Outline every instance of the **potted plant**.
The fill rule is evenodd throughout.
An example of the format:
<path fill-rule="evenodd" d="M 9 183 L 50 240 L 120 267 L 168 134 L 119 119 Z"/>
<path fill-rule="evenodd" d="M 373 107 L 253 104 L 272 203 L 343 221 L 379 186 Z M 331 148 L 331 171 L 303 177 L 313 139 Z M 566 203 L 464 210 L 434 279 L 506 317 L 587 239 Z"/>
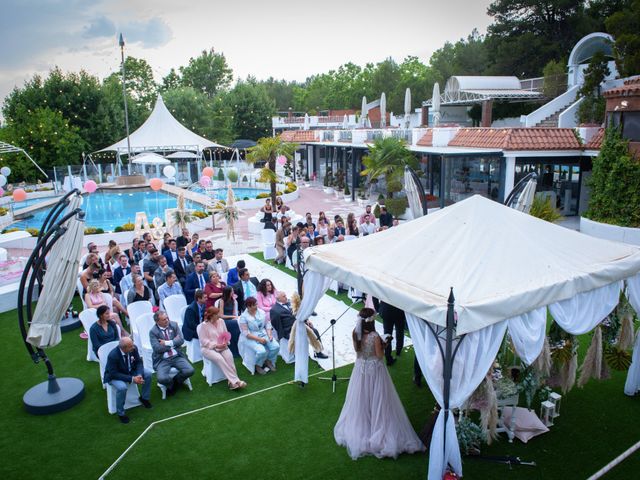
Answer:
<path fill-rule="evenodd" d="M 331 171 L 332 170 L 328 169 L 325 175 L 323 183 L 324 187 L 324 192 L 328 194 L 332 194 L 333 192 L 332 183 L 333 181 Z"/>
<path fill-rule="evenodd" d="M 344 200 L 348 202 L 351 202 L 351 193 L 348 184 L 345 184 L 344 191 Z"/>

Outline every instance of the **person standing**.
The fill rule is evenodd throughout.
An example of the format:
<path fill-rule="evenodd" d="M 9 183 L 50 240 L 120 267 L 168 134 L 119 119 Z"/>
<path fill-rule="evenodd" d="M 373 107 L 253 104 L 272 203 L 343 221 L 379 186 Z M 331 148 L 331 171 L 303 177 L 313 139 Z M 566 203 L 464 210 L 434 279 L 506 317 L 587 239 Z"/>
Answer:
<path fill-rule="evenodd" d="M 424 445 L 414 430 L 408 418 L 385 365 L 382 361 L 384 345 L 380 337 L 375 330 L 375 312 L 369 308 L 363 308 L 358 315 L 358 322 L 352 334 L 353 342 L 357 357 L 348 387 L 345 402 L 338 420 L 334 428 L 334 437 L 338 445 L 345 446 L 351 458 L 356 459 L 365 455 L 373 455 L 377 457 L 396 457 L 402 453 L 413 453 L 426 450 Z"/>
<path fill-rule="evenodd" d="M 406 321 L 404 311 L 390 304 L 380 301 L 379 304 L 379 313 L 383 320 L 383 329 L 385 335 L 392 336 L 395 327 L 396 351 L 396 355 L 400 357 L 404 344 L 404 333 Z M 387 340 L 385 348 L 385 356 L 387 365 L 393 365 L 396 360 L 392 355 L 392 346 L 390 341 Z"/>

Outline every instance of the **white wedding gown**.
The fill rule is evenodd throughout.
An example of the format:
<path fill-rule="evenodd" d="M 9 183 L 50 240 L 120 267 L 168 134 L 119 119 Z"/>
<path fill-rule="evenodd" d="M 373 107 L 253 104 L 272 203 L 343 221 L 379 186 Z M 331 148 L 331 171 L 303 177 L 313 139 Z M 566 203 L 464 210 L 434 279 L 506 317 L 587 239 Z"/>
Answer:
<path fill-rule="evenodd" d="M 383 361 L 375 356 L 375 341 L 378 336 L 377 332 L 363 335 L 362 350 L 358 354 L 348 387 L 345 403 L 337 423 L 334 428 L 334 436 L 338 444 L 346 447 L 350 456 L 354 459 L 366 455 L 374 455 L 379 458 L 384 457 L 396 457 L 402 453 L 413 453 L 426 449 L 415 432 L 407 416 Z"/>

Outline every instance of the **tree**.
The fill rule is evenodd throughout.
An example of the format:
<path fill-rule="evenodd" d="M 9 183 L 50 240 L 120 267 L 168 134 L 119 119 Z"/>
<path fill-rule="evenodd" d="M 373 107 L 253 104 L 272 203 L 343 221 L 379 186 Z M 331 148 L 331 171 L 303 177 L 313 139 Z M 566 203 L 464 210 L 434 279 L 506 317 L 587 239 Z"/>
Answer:
<path fill-rule="evenodd" d="M 165 104 L 174 117 L 186 127 L 198 134 L 207 138 L 211 138 L 213 134 L 213 119 L 211 112 L 213 108 L 212 102 L 204 93 L 197 91 L 191 87 L 181 87 L 164 92 L 163 97 Z"/>
<path fill-rule="evenodd" d="M 380 177 L 384 177 L 386 184 L 388 198 L 393 198 L 393 194 L 402 190 L 402 183 L 405 165 L 414 170 L 419 170 L 419 164 L 418 160 L 412 152 L 407 149 L 405 143 L 401 140 L 391 137 L 377 139 L 369 150 L 369 154 L 362 159 L 362 163 L 366 167 L 361 173 L 362 176 L 368 176 L 370 180 L 376 180 Z"/>
<path fill-rule="evenodd" d="M 587 67 L 584 72 L 584 82 L 578 92 L 578 96 L 584 98 L 578 109 L 578 118 L 581 123 L 602 123 L 604 119 L 606 105 L 605 100 L 600 94 L 600 86 L 603 81 L 610 73 L 609 69 L 607 65 L 607 60 L 602 52 L 596 52 L 592 57 Z"/>
<path fill-rule="evenodd" d="M 158 92 L 158 88 L 154 81 L 152 68 L 146 60 L 129 56 L 125 60 L 125 78 L 127 94 L 131 96 L 136 102 L 142 105 L 145 109 L 149 110 L 153 107 Z M 115 83 L 122 88 L 121 77 L 121 70 L 110 74 L 105 80 L 105 83 Z"/>
<path fill-rule="evenodd" d="M 614 52 L 617 68 L 621 76 L 628 76 L 640 74 L 640 0 L 635 0 L 631 5 L 626 8 L 611 15 L 605 22 L 608 30 L 615 39 L 614 48 Z"/>
<path fill-rule="evenodd" d="M 546 98 L 552 99 L 558 96 L 565 90 L 567 85 L 566 76 L 567 76 L 566 69 L 566 62 L 562 61 L 550 60 L 545 66 L 543 70 L 544 81 L 543 86 L 543 93 Z"/>
<path fill-rule="evenodd" d="M 278 179 L 276 172 L 276 158 L 282 155 L 288 160 L 292 159 L 296 150 L 299 145 L 292 143 L 284 142 L 279 135 L 275 137 L 267 137 L 261 138 L 257 141 L 257 145 L 249 149 L 246 157 L 246 161 L 251 164 L 258 162 L 265 162 L 265 166 L 261 169 L 259 179 L 260 182 L 270 183 L 271 197 L 272 205 L 276 204 L 276 183 Z"/>
<path fill-rule="evenodd" d="M 236 138 L 240 138 L 256 140 L 271 133 L 272 123 L 272 118 L 276 111 L 274 102 L 268 95 L 264 86 L 258 83 L 251 77 L 244 81 L 239 80 L 231 91 L 223 97 L 225 104 L 232 113 L 232 129 Z"/>
<path fill-rule="evenodd" d="M 225 89 L 231 84 L 232 78 L 232 70 L 227 64 L 224 54 L 216 53 L 212 47 L 210 50 L 203 50 L 199 57 L 194 58 L 190 58 L 187 66 L 179 68 L 182 78 L 182 85 L 191 87 L 202 92 L 208 96 L 213 97 L 219 92 Z"/>
<path fill-rule="evenodd" d="M 294 89 L 297 84 L 294 82 L 288 82 L 285 80 L 277 80 L 270 76 L 266 81 L 260 82 L 265 88 L 269 97 L 274 100 L 277 110 L 282 111 L 286 111 L 295 104 L 293 102 L 294 98 Z"/>
<path fill-rule="evenodd" d="M 629 153 L 628 142 L 622 139 L 619 129 L 611 127 L 606 131 L 599 155 L 594 159 L 592 173 L 589 183 L 591 190 L 591 195 L 586 216 L 593 220 L 628 227 L 640 227 L 640 182 L 640 163 Z"/>
<path fill-rule="evenodd" d="M 61 113 L 47 108 L 38 108 L 28 114 L 21 112 L 21 106 L 16 113 L 22 121 L 9 123 L 6 127 L 0 130 L 0 139 L 7 142 L 23 148 L 39 165 L 44 171 L 49 170 L 54 166 L 61 166 L 80 162 L 82 153 L 86 148 L 86 142 L 81 138 L 78 127 L 73 126 L 63 117 Z M 42 174 L 28 161 L 20 154 L 2 154 L 3 163 L 10 167 L 12 171 L 12 181 L 29 181 L 42 180 Z"/>
<path fill-rule="evenodd" d="M 485 73 L 489 62 L 487 49 L 484 38 L 475 28 L 470 35 L 465 39 L 461 39 L 454 44 L 446 42 L 444 46 L 433 53 L 429 63 L 436 81 L 442 86 L 452 75 L 481 75 Z"/>
<path fill-rule="evenodd" d="M 182 86 L 182 80 L 180 76 L 173 67 L 170 71 L 163 79 L 161 89 L 163 92 L 169 90 L 178 88 Z"/>

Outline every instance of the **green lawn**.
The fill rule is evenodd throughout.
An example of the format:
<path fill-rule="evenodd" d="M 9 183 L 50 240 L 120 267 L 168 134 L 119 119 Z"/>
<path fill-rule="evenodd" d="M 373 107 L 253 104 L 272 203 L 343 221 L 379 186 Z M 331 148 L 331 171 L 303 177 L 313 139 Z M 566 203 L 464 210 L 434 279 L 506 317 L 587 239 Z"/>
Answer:
<path fill-rule="evenodd" d="M 152 422 L 195 409 L 231 399 L 237 400 L 157 425 L 146 434 L 107 478 L 237 478 L 338 479 L 387 478 L 422 479 L 426 477 L 427 455 L 403 455 L 398 460 L 367 458 L 353 462 L 333 440 L 332 430 L 344 401 L 347 383 L 339 383 L 336 395 L 331 392 L 331 384 L 313 376 L 305 389 L 289 384 L 261 392 L 265 388 L 288 382 L 293 378 L 293 366 L 281 366 L 275 374 L 251 377 L 238 362 L 238 372 L 250 385 L 244 392 L 230 392 L 224 383 L 208 387 L 197 369 L 193 382 L 194 392 L 181 391 L 174 397 L 162 402 L 158 388 L 152 388 L 152 411 L 139 407 L 130 411 L 131 424 L 122 425 L 106 412 L 106 398 L 98 377 L 98 364 L 85 361 L 86 342 L 78 337 L 79 330 L 63 334 L 63 342 L 49 352 L 58 376 L 76 376 L 85 382 L 86 398 L 74 409 L 52 416 L 31 416 L 22 409 L 22 393 L 46 377 L 44 365 L 32 365 L 21 342 L 15 312 L 0 314 L 0 336 L 5 346 L 2 368 L 3 387 L 0 391 L 2 436 L 0 442 L 3 460 L 0 464 L 0 479 L 98 478 L 146 428 Z M 525 445 L 504 440 L 482 450 L 485 455 L 516 455 L 538 462 L 538 467 L 516 467 L 510 471 L 507 466 L 464 459 L 465 478 L 563 479 L 585 478 L 638 440 L 640 421 L 640 398 L 630 398 L 623 395 L 624 374 L 615 372 L 609 381 L 589 383 L 584 389 L 576 389 L 563 398 L 562 413 L 550 433 L 534 439 Z M 417 389 L 411 382 L 413 354 L 408 350 L 390 370 L 399 394 L 414 426 L 419 430 L 428 419 L 434 401 L 427 388 Z M 636 453 L 608 477 L 635 478 L 640 470 L 640 454 Z M 339 369 L 338 376 L 347 376 L 351 366 Z M 310 374 L 320 370 L 310 362 Z"/>

